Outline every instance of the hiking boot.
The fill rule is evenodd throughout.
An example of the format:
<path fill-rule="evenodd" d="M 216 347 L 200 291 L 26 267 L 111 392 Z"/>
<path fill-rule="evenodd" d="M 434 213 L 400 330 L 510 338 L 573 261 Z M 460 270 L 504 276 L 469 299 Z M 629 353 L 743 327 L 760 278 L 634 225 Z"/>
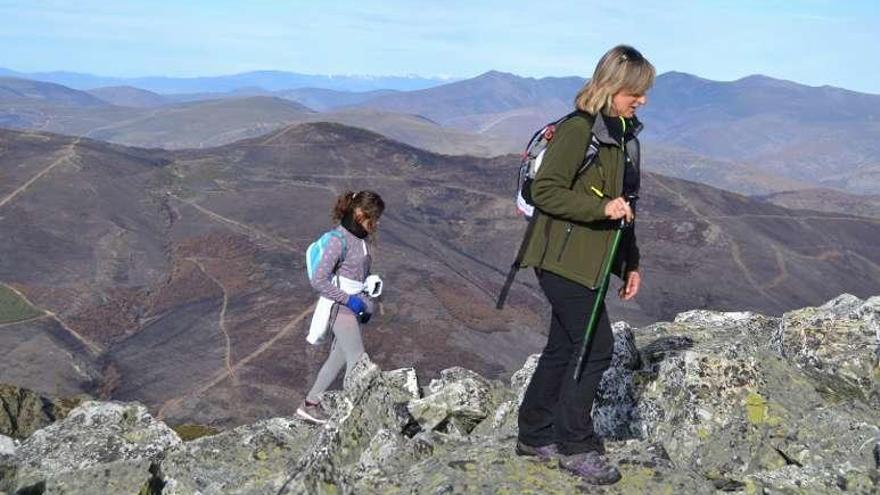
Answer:
<path fill-rule="evenodd" d="M 615 483 L 620 480 L 621 476 L 617 468 L 607 463 L 597 451 L 591 451 L 562 457 L 559 462 L 560 467 L 578 476 L 588 483 L 598 485 L 606 485 Z"/>
<path fill-rule="evenodd" d="M 517 441 L 515 452 L 520 456 L 534 456 L 539 458 L 544 461 L 552 460 L 560 457 L 560 454 L 557 445 L 552 443 L 544 446 L 536 447 L 530 446 L 519 441 Z"/>
<path fill-rule="evenodd" d="M 296 410 L 296 415 L 301 418 L 309 422 L 316 424 L 324 424 L 329 420 L 329 416 L 324 411 L 320 404 L 321 403 L 311 403 L 305 399 Z"/>
<path fill-rule="evenodd" d="M 586 445 L 586 449 L 584 450 L 591 451 L 595 451 L 602 455 L 606 454 L 606 450 L 604 445 L 604 441 L 599 438 L 594 436 L 587 440 Z"/>

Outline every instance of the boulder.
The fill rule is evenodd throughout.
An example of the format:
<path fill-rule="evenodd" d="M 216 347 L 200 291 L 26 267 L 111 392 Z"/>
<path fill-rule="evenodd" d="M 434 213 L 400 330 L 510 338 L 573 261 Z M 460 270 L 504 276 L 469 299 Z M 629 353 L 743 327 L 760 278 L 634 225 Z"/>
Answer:
<path fill-rule="evenodd" d="M 431 430 L 445 425 L 445 431 L 465 436 L 480 422 L 489 415 L 492 408 L 491 385 L 488 381 L 472 371 L 461 368 L 452 368 L 441 371 L 441 378 L 432 381 L 424 398 L 411 401 L 408 405 L 409 412 L 424 430 Z"/>
<path fill-rule="evenodd" d="M 792 361 L 819 383 L 822 392 L 838 400 L 854 399 L 862 401 L 876 408 L 880 408 L 880 310 L 880 297 L 875 297 L 864 302 L 853 296 L 845 294 L 819 307 L 802 309 L 785 313 L 776 336 L 780 354 Z"/>
<path fill-rule="evenodd" d="M 83 470 L 93 466 L 130 461 L 143 461 L 154 460 L 171 447 L 181 444 L 177 434 L 165 424 L 152 418 L 144 406 L 136 403 L 101 402 L 87 401 L 76 408 L 64 419 L 35 432 L 18 447 L 14 459 L 17 469 L 17 483 L 19 487 L 26 486 L 69 472 Z"/>
<path fill-rule="evenodd" d="M 691 467 L 721 488 L 768 482 L 759 476 L 791 466 L 802 467 L 808 472 L 827 472 L 826 466 L 848 466 L 851 479 L 871 479 L 870 470 L 875 468 L 872 451 L 880 428 L 880 416 L 862 396 L 836 397 L 823 392 L 827 378 L 795 353 L 781 352 L 774 342 L 783 342 L 783 349 L 792 349 L 791 336 L 780 339 L 772 333 L 797 327 L 799 336 L 820 330 L 825 325 L 840 327 L 851 323 L 850 330 L 865 325 L 863 320 L 852 323 L 868 311 L 851 299 L 844 304 L 830 304 L 820 308 L 807 308 L 804 315 L 774 319 L 748 313 L 687 312 L 671 323 L 656 324 L 638 331 L 643 366 L 603 387 L 596 410 L 617 408 L 630 413 L 615 416 L 619 421 L 605 421 L 605 432 L 653 441 L 663 445 L 675 465 Z M 834 346 L 816 345 L 812 355 L 834 355 Z M 828 339 L 848 339 L 846 330 Z M 605 394 L 622 388 L 632 393 Z"/>
<path fill-rule="evenodd" d="M 387 384 L 408 391 L 411 399 L 420 399 L 420 391 L 416 371 L 414 368 L 404 368 L 385 372 L 382 372 Z"/>
<path fill-rule="evenodd" d="M 308 448 L 316 431 L 314 427 L 292 418 L 272 418 L 236 428 L 216 435 L 201 438 L 181 445 L 167 452 L 161 464 L 164 480 L 167 484 L 164 495 L 196 493 L 276 493 L 289 477 L 291 466 Z"/>
<path fill-rule="evenodd" d="M 30 390 L 6 384 L 0 384 L 0 435 L 5 435 L 22 440 L 28 437 L 35 431 L 65 417 L 69 411 L 81 403 L 85 398 L 84 396 L 59 399 L 53 399 Z"/>
<path fill-rule="evenodd" d="M 16 449 L 18 444 L 16 440 L 12 438 L 8 437 L 4 435 L 0 435 L 0 462 L 2 462 L 6 459 L 11 459 L 15 454 Z"/>
<path fill-rule="evenodd" d="M 357 468 L 365 451 L 372 445 L 377 448 L 374 439 L 380 430 L 387 430 L 397 436 L 401 436 L 402 421 L 398 406 L 412 398 L 411 391 L 401 387 L 395 380 L 386 380 L 384 374 L 365 354 L 344 381 L 344 392 L 339 399 L 339 407 L 328 422 L 317 431 L 310 446 L 297 461 L 291 464 L 290 475 L 278 494 L 321 493 L 351 493 L 359 472 Z"/>

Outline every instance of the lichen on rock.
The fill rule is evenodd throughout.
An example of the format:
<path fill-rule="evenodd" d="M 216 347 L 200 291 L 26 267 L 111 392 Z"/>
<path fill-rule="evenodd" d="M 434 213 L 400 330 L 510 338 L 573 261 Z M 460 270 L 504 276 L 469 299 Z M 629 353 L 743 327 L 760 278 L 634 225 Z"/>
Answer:
<path fill-rule="evenodd" d="M 292 418 L 271 418 L 185 443 L 138 404 L 86 402 L 63 420 L 42 428 L 20 444 L 0 435 L 0 492 L 27 488 L 46 493 L 133 493 L 175 495 L 226 493 L 344 494 L 377 493 L 654 493 L 880 493 L 880 416 L 877 405 L 877 355 L 880 336 L 880 297 L 864 301 L 846 294 L 822 306 L 789 312 L 780 319 L 747 312 L 727 313 L 699 310 L 680 314 L 673 320 L 635 329 L 619 321 L 613 325 L 615 343 L 611 365 L 601 380 L 592 414 L 597 434 L 604 438 L 607 458 L 619 467 L 623 477 L 617 485 L 590 488 L 552 463 L 515 455 L 517 409 L 541 356 L 532 354 L 508 382 L 486 379 L 465 368 L 449 368 L 420 390 L 414 368 L 383 371 L 365 355 L 345 379 L 343 391 L 326 393 L 322 401 L 332 416 L 327 424 L 316 427 Z"/>

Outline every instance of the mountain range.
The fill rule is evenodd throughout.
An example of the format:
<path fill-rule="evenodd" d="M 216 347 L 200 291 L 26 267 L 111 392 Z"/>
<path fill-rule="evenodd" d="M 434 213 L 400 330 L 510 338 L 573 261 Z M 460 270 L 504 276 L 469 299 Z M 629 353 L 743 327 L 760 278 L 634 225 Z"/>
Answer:
<path fill-rule="evenodd" d="M 442 153 L 489 156 L 520 151 L 533 129 L 568 112 L 583 79 L 575 77 L 534 79 L 493 71 L 477 77 L 420 90 L 352 92 L 312 88 L 272 91 L 260 87 L 240 86 L 227 93 L 196 93 L 161 95 L 134 88 L 102 88 L 84 92 L 32 81 L 30 90 L 22 91 L 23 81 L 10 78 L 0 79 L 0 125 L 96 137 L 123 144 L 170 148 L 212 146 L 267 132 L 291 123 L 330 121 L 364 127 L 411 145 Z M 862 194 L 876 194 L 880 189 L 880 124 L 880 97 L 829 87 L 810 87 L 756 75 L 731 82 L 711 81 L 673 71 L 660 75 L 640 116 L 645 123 L 646 166 L 659 172 L 746 194 L 761 194 L 821 187 Z M 257 97 L 265 98 L 240 105 L 232 100 Z M 294 100 L 308 108 L 291 109 L 286 100 Z M 218 122 L 217 111 L 222 110 L 222 122 Z"/>
<path fill-rule="evenodd" d="M 281 71 L 255 71 L 236 74 L 210 77 L 146 77 L 126 78 L 98 76 L 84 73 L 60 71 L 24 73 L 0 67 L 0 76 L 13 77 L 55 83 L 82 90 L 88 90 L 110 86 L 131 86 L 159 93 L 222 93 L 245 87 L 256 87 L 271 91 L 301 88 L 319 88 L 346 91 L 365 91 L 390 89 L 401 90 L 415 90 L 449 82 L 445 79 L 420 77 L 336 75 L 312 75 Z"/>
<path fill-rule="evenodd" d="M 364 331 L 368 353 L 385 368 L 416 365 L 428 377 L 453 364 L 469 367 L 491 377 L 505 376 L 540 347 L 546 327 L 546 304 L 530 272 L 521 273 L 506 310 L 496 312 L 493 302 L 526 225 L 512 213 L 510 174 L 518 159 L 512 156 L 486 158 L 433 154 L 363 129 L 332 123 L 312 123 L 284 127 L 270 133 L 211 148 L 174 150 L 136 148 L 41 132 L 0 130 L 0 253 L 0 350 L 0 379 L 61 396 L 86 391 L 102 397 L 142 401 L 163 419 L 225 425 L 288 411 L 311 381 L 327 349 L 305 345 L 304 334 L 315 297 L 305 277 L 303 251 L 329 225 L 329 209 L 336 195 L 347 189 L 376 189 L 387 201 L 374 268 L 388 284 L 379 315 Z M 639 324 L 668 319 L 683 308 L 749 309 L 770 314 L 820 302 L 844 291 L 864 297 L 878 292 L 880 220 L 843 213 L 787 209 L 770 202 L 648 172 L 644 176 L 638 228 L 645 285 L 636 303 L 609 302 L 611 316 Z"/>

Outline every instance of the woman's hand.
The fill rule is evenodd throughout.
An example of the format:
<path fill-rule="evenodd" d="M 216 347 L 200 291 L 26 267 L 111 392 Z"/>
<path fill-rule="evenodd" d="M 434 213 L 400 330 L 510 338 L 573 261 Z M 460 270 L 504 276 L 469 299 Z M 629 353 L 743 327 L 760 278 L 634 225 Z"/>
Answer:
<path fill-rule="evenodd" d="M 640 275 L 638 271 L 631 271 L 626 274 L 625 284 L 619 289 L 618 294 L 621 299 L 625 301 L 633 299 L 639 291 L 640 285 Z"/>
<path fill-rule="evenodd" d="M 631 222 L 633 218 L 633 212 L 629 204 L 625 201 L 623 197 L 619 197 L 612 200 L 607 203 L 604 210 L 606 216 L 612 220 L 616 220 L 624 218 L 627 223 Z"/>

